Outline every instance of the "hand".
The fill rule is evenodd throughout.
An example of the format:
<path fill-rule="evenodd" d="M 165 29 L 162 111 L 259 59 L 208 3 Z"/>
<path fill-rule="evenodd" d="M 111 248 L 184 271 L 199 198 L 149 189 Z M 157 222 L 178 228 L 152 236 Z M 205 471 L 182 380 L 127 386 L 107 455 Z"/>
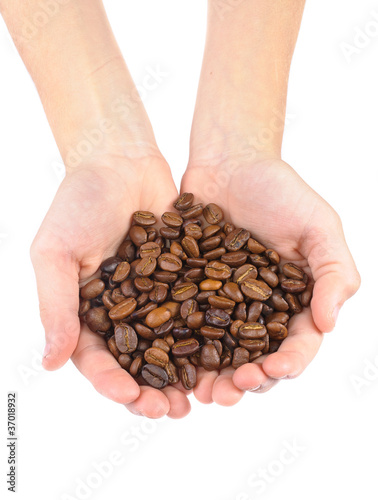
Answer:
<path fill-rule="evenodd" d="M 157 418 L 166 414 L 173 418 L 182 417 L 190 411 L 185 389 L 170 386 L 161 391 L 146 386 L 140 387 L 128 373 L 122 369 L 107 347 L 104 339 L 90 331 L 86 325 L 81 325 L 78 317 L 79 297 L 79 284 L 90 279 L 104 259 L 114 254 L 129 229 L 132 213 L 140 209 L 150 210 L 158 215 L 167 210 L 178 195 L 168 166 L 161 157 L 147 157 L 131 160 L 108 155 L 104 160 L 94 159 L 67 174 L 63 181 L 32 245 L 31 254 L 37 280 L 41 317 L 46 335 L 46 350 L 42 365 L 50 371 L 59 368 L 71 357 L 78 370 L 91 382 L 97 391 L 114 401 L 124 404 L 134 413 L 141 413 L 152 418 Z"/>
<path fill-rule="evenodd" d="M 181 190 L 195 193 L 199 201 L 218 203 L 224 210 L 226 220 L 251 231 L 251 235 L 268 247 L 276 249 L 284 261 L 294 262 L 314 278 L 315 284 L 311 306 L 290 320 L 288 337 L 282 342 L 278 352 L 262 356 L 252 363 L 244 365 L 235 370 L 230 367 L 222 371 L 220 375 L 199 369 L 199 383 L 194 392 L 197 399 L 205 403 L 216 402 L 223 405 L 233 405 L 242 397 L 243 391 L 266 392 L 282 378 L 294 378 L 302 372 L 315 356 L 321 344 L 324 332 L 329 332 L 334 328 L 338 312 L 343 303 L 359 289 L 360 279 L 351 255 L 346 244 L 340 219 L 332 207 L 305 183 L 292 168 L 280 159 L 268 158 L 250 162 L 230 156 L 227 160 L 209 162 L 204 166 L 190 165 L 183 178 Z"/>

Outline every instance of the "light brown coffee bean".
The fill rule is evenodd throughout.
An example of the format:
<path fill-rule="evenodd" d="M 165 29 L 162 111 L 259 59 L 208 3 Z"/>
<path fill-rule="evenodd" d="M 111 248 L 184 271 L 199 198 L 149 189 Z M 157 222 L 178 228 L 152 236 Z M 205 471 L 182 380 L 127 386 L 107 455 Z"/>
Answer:
<path fill-rule="evenodd" d="M 182 239 L 181 244 L 186 254 L 189 258 L 198 258 L 200 255 L 200 251 L 196 240 L 191 236 L 186 236 Z"/>
<path fill-rule="evenodd" d="M 266 247 L 256 240 L 252 238 L 249 238 L 248 243 L 247 241 L 249 251 L 254 254 L 258 254 L 264 252 L 266 249 Z"/>
<path fill-rule="evenodd" d="M 172 299 L 176 301 L 182 302 L 187 299 L 192 298 L 198 293 L 198 288 L 196 284 L 188 282 L 189 283 L 184 283 L 177 285 L 174 286 L 171 291 Z"/>
<path fill-rule="evenodd" d="M 257 322 L 247 322 L 239 327 L 238 335 L 240 339 L 251 340 L 256 339 L 260 339 L 264 337 L 267 331 L 265 326 Z"/>
<path fill-rule="evenodd" d="M 129 236 L 132 242 L 138 247 L 139 247 L 148 241 L 148 235 L 146 229 L 138 225 L 133 225 L 132 227 L 131 225 L 129 232 Z"/>
<path fill-rule="evenodd" d="M 117 304 L 109 311 L 109 315 L 110 319 L 116 320 L 120 320 L 125 318 L 131 315 L 134 310 L 136 309 L 137 303 L 135 299 L 131 297 L 130 297 Z"/>
<path fill-rule="evenodd" d="M 230 281 L 223 286 L 223 291 L 226 295 L 229 298 L 233 301 L 239 303 L 244 301 L 244 298 L 242 293 L 237 283 L 233 282 Z"/>
<path fill-rule="evenodd" d="M 124 261 L 119 264 L 118 265 L 112 277 L 113 282 L 119 283 L 125 280 L 128 276 L 130 272 L 130 265 L 128 262 Z"/>
<path fill-rule="evenodd" d="M 197 311 L 192 313 L 187 316 L 186 321 L 188 328 L 195 330 L 199 329 L 206 324 L 205 317 L 205 312 L 201 311 Z"/>
<path fill-rule="evenodd" d="M 105 287 L 105 282 L 100 279 L 97 278 L 90 281 L 80 289 L 80 294 L 83 299 L 87 299 L 88 300 L 93 299 L 99 295 L 104 291 Z"/>
<path fill-rule="evenodd" d="M 203 238 L 206 239 L 210 237 L 215 236 L 219 231 L 220 233 L 221 228 L 220 226 L 216 224 L 212 224 L 203 229 L 202 233 Z"/>
<path fill-rule="evenodd" d="M 236 302 L 226 297 L 214 296 L 210 296 L 208 300 L 209 303 L 212 307 L 227 310 L 225 309 L 230 309 L 232 310 L 235 306 Z"/>
<path fill-rule="evenodd" d="M 268 268 L 264 267 L 260 267 L 258 271 L 260 277 L 272 288 L 273 288 L 277 287 L 279 282 L 277 274 L 272 271 Z"/>
<path fill-rule="evenodd" d="M 230 332 L 234 337 L 238 337 L 238 333 L 239 329 L 243 324 L 244 326 L 244 322 L 240 320 L 236 320 L 232 322 L 230 328 Z"/>
<path fill-rule="evenodd" d="M 108 338 L 107 344 L 110 351 L 117 360 L 118 360 L 121 354 L 122 354 L 117 347 L 114 335 L 109 339 Z"/>
<path fill-rule="evenodd" d="M 194 338 L 183 339 L 179 340 L 172 345 L 171 349 L 172 355 L 178 358 L 186 357 L 191 355 L 198 351 L 200 347 L 198 341 Z"/>
<path fill-rule="evenodd" d="M 159 266 L 162 270 L 176 273 L 177 272 L 182 268 L 182 262 L 179 257 L 176 256 L 171 253 L 164 253 L 159 256 L 158 260 L 158 264 Z"/>
<path fill-rule="evenodd" d="M 239 251 L 231 252 L 225 253 L 225 254 L 221 256 L 221 261 L 230 266 L 231 267 L 237 267 L 237 268 L 241 266 L 246 262 L 248 255 L 247 251 L 241 250 Z"/>
<path fill-rule="evenodd" d="M 175 212 L 165 212 L 161 217 L 161 219 L 166 226 L 173 228 L 180 228 L 183 223 L 183 219 L 180 216 L 180 215 Z"/>
<path fill-rule="evenodd" d="M 209 251 L 203 254 L 203 258 L 207 259 L 209 261 L 213 261 L 217 259 L 221 258 L 222 255 L 226 253 L 226 249 L 222 247 L 218 247 L 218 248 Z"/>
<path fill-rule="evenodd" d="M 245 264 L 239 268 L 234 272 L 232 280 L 239 285 L 248 279 L 256 279 L 258 275 L 258 272 L 255 266 L 251 264 Z"/>
<path fill-rule="evenodd" d="M 201 326 L 200 332 L 203 336 L 211 340 L 220 339 L 225 335 L 225 330 L 222 328 L 211 326 L 206 325 L 202 327 Z"/>
<path fill-rule="evenodd" d="M 177 210 L 185 210 L 189 209 L 192 205 L 193 203 L 194 197 L 192 193 L 183 193 L 183 194 L 179 196 L 179 197 L 174 204 L 174 208 Z"/>
<path fill-rule="evenodd" d="M 155 224 L 156 223 L 156 219 L 153 213 L 152 213 L 148 211 L 138 211 L 133 214 L 133 219 L 136 224 L 142 226 L 150 226 Z"/>
<path fill-rule="evenodd" d="M 228 265 L 218 261 L 210 261 L 205 268 L 205 274 L 209 279 L 220 280 L 225 280 L 231 277 L 231 269 Z"/>
<path fill-rule="evenodd" d="M 137 275 L 140 276 L 147 277 L 151 275 L 155 270 L 157 264 L 157 260 L 155 258 L 151 257 L 146 257 L 141 259 L 141 260 L 138 264 L 135 269 Z"/>
<path fill-rule="evenodd" d="M 144 354 L 144 358 L 147 363 L 162 367 L 163 368 L 166 366 L 169 361 L 169 357 L 167 353 L 163 350 L 157 347 L 151 347 L 145 351 Z"/>
<path fill-rule="evenodd" d="M 188 236 L 192 237 L 196 240 L 197 240 L 201 239 L 202 235 L 202 232 L 200 226 L 196 224 L 192 223 L 186 225 L 184 231 L 186 236 Z"/>
<path fill-rule="evenodd" d="M 264 282 L 259 280 L 252 279 L 248 279 L 241 283 L 241 290 L 245 296 L 253 300 L 258 300 L 262 301 L 266 300 L 270 297 L 272 293 L 272 289 Z"/>
<path fill-rule="evenodd" d="M 274 265 L 278 265 L 280 261 L 280 257 L 278 253 L 273 249 L 266 249 L 265 252 L 265 254 L 268 258 L 270 262 Z"/>
<path fill-rule="evenodd" d="M 223 219 L 223 212 L 221 208 L 217 205 L 215 203 L 211 203 L 207 205 L 206 205 L 203 211 L 203 215 L 206 220 L 209 224 L 219 224 Z"/>
<path fill-rule="evenodd" d="M 168 321 L 171 317 L 171 311 L 165 307 L 162 306 L 155 309 L 148 313 L 145 319 L 145 322 L 148 327 L 152 328 L 156 328 Z"/>
<path fill-rule="evenodd" d="M 287 329 L 283 324 L 276 321 L 271 322 L 267 323 L 267 328 L 270 338 L 274 339 L 275 340 L 282 340 L 286 338 L 288 334 L 288 330 Z"/>
<path fill-rule="evenodd" d="M 153 241 L 145 243 L 140 247 L 140 256 L 142 259 L 145 258 L 155 258 L 155 259 L 159 257 L 161 253 L 161 248 L 157 242 L 156 241 L 152 242 Z"/>

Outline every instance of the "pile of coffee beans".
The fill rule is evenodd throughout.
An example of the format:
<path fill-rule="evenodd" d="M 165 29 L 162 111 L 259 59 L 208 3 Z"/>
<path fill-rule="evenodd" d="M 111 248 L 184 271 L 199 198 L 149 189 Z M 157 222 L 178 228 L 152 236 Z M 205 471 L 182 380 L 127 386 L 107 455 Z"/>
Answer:
<path fill-rule="evenodd" d="M 121 244 L 116 255 L 105 260 L 100 267 L 101 277 L 92 280 L 80 289 L 80 315 L 92 331 L 105 337 L 109 349 L 121 366 L 140 382 L 158 388 L 181 381 L 186 390 L 196 386 L 196 367 L 202 367 L 206 370 L 221 370 L 230 365 L 235 368 L 253 361 L 263 354 L 275 352 L 288 334 L 289 318 L 310 304 L 313 285 L 304 271 L 291 262 L 280 265 L 280 257 L 274 249 L 268 248 L 251 236 L 250 232 L 223 220 L 223 210 L 215 204 L 194 204 L 194 194 L 184 192 L 173 205 L 178 212 L 166 212 L 161 217 L 164 226 L 156 229 L 157 221 L 153 213 L 146 211 L 135 212 L 128 236 Z"/>

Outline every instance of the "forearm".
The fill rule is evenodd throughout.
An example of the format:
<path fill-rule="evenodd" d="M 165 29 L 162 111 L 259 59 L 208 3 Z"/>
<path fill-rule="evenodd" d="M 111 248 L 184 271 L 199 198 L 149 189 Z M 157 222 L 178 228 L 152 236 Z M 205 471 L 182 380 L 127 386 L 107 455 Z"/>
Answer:
<path fill-rule="evenodd" d="M 93 150 L 116 146 L 129 155 L 139 154 L 133 148 L 148 149 L 155 148 L 154 136 L 145 111 L 112 32 L 100 0 L 66 0 L 60 3 L 59 10 L 41 27 L 32 30 L 28 27 L 38 11 L 41 11 L 39 0 L 13 0 L 0 3 L 2 14 L 22 58 L 36 86 L 57 143 L 63 158 L 69 166 L 71 153 L 81 146 L 84 152 L 84 143 L 93 131 L 98 131 L 88 140 Z"/>
<path fill-rule="evenodd" d="M 220 16 L 217 0 L 209 0 L 208 11 L 208 30 L 201 79 L 198 92 L 193 128 L 198 132 L 192 138 L 194 150 L 199 137 L 198 128 L 202 128 L 204 137 L 215 125 L 214 109 L 217 109 L 216 126 L 221 130 L 233 129 L 235 133 L 249 131 L 250 137 L 255 137 L 265 128 L 271 129 L 271 139 L 265 142 L 265 147 L 276 152 L 280 151 L 282 138 L 288 81 L 290 66 L 302 16 L 305 0 L 244 0 Z M 277 120 L 281 120 L 281 127 L 278 126 Z"/>

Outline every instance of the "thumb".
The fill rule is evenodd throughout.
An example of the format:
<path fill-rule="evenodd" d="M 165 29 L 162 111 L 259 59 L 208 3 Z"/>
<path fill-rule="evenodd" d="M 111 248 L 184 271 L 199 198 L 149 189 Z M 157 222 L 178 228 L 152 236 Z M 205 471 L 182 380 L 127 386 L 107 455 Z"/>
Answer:
<path fill-rule="evenodd" d="M 69 253 L 64 251 L 60 247 L 52 246 L 43 242 L 43 236 L 40 240 L 38 235 L 31 248 L 31 257 L 36 276 L 40 307 L 41 320 L 45 330 L 46 345 L 43 357 L 43 367 L 48 370 L 55 370 L 64 365 L 71 356 L 76 347 L 80 331 L 80 321 L 78 316 L 79 300 L 78 271 L 77 264 Z"/>
<path fill-rule="evenodd" d="M 312 314 L 316 325 L 321 332 L 330 332 L 335 326 L 338 313 L 344 302 L 352 296 L 358 289 L 360 285 L 360 276 L 346 242 L 340 218 L 334 211 L 323 220 L 322 228 L 310 229 L 307 238 L 311 245 L 308 260 L 315 282 L 313 297 L 311 304 Z"/>

